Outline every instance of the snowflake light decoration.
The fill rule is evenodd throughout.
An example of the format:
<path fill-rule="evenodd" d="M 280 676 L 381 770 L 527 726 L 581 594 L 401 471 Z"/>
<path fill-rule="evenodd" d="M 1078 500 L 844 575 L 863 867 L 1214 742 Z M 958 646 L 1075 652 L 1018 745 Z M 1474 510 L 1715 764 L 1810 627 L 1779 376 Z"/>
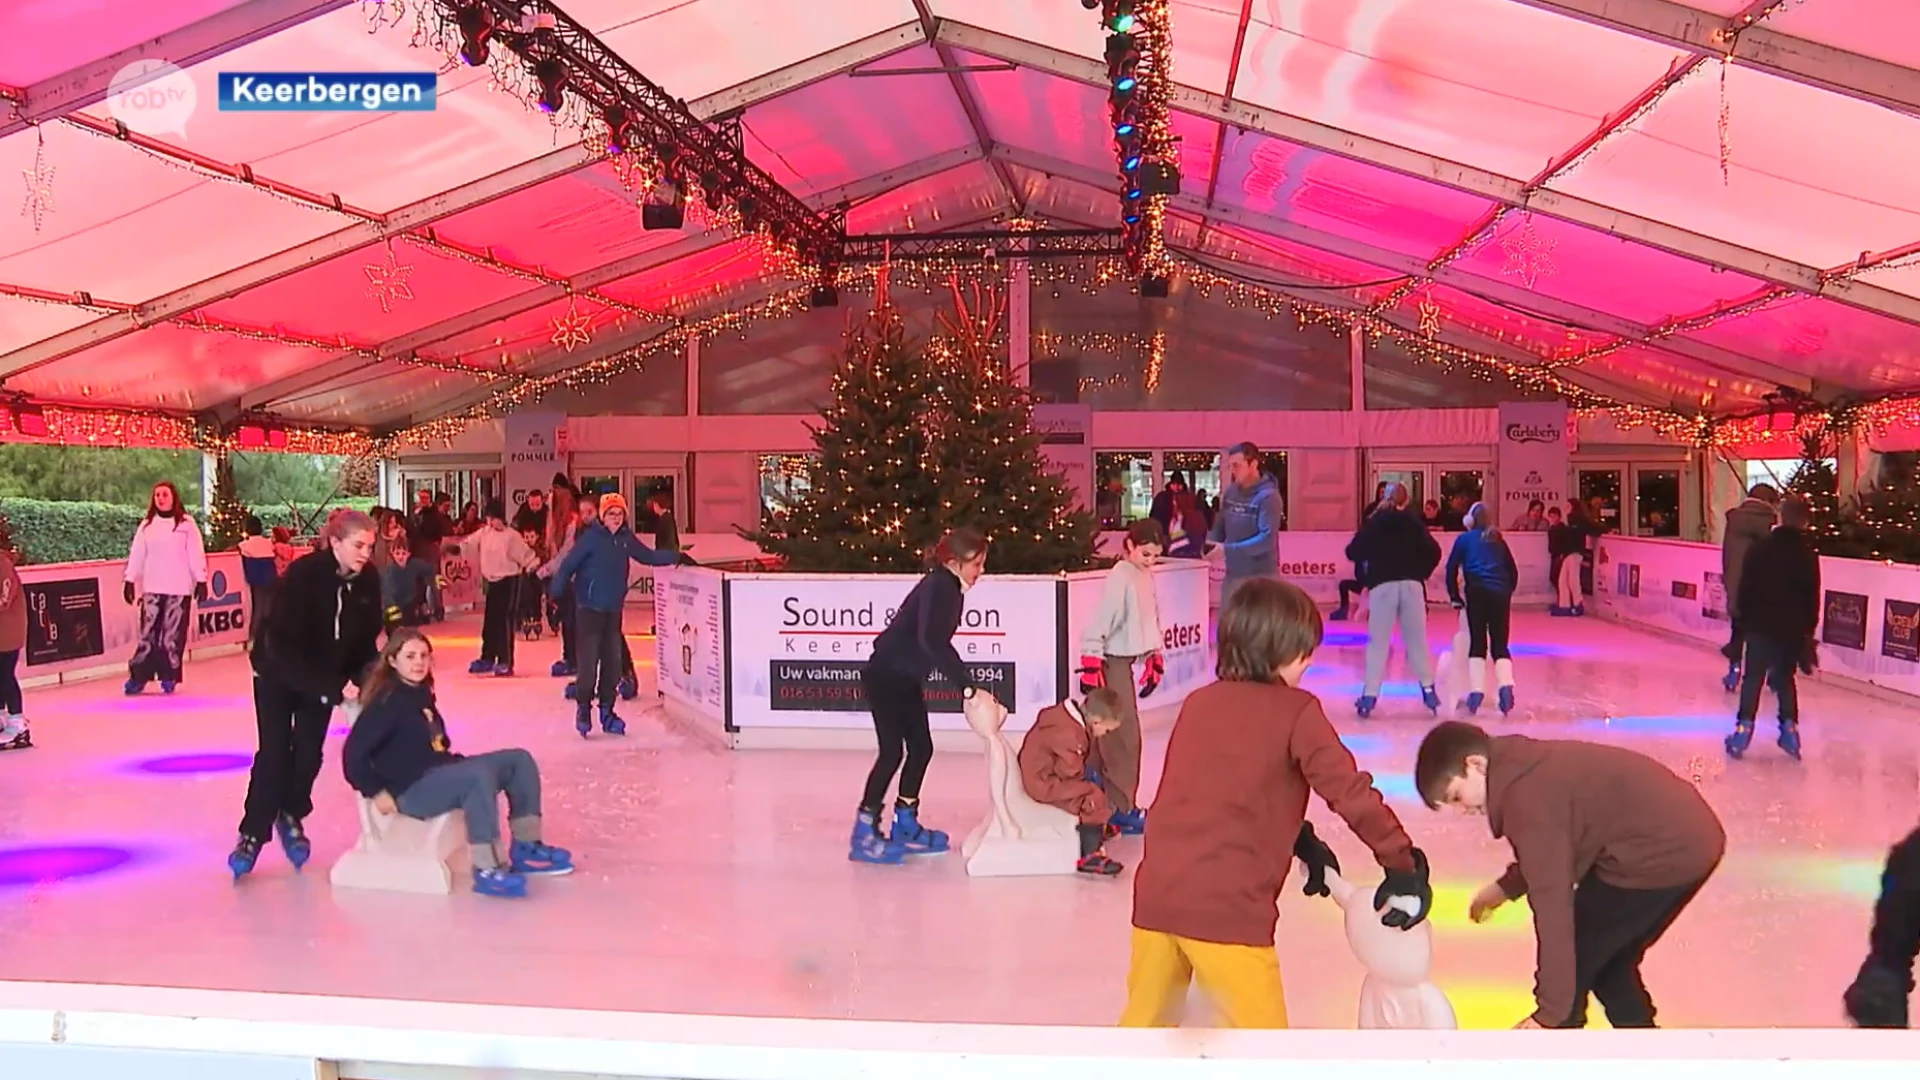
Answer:
<path fill-rule="evenodd" d="M 363 269 L 369 281 L 368 294 L 378 302 L 383 312 L 392 312 L 395 302 L 414 299 L 408 280 L 414 268 L 410 265 L 398 264 L 390 246 L 384 263 L 363 265 Z"/>
<path fill-rule="evenodd" d="M 22 210 L 22 216 L 31 217 L 36 235 L 41 231 L 45 216 L 56 210 L 53 182 L 56 169 L 45 161 L 44 142 L 43 137 L 37 146 L 32 169 L 22 171 L 27 191 L 25 203 Z"/>
<path fill-rule="evenodd" d="M 1550 255 L 1558 241 L 1541 236 L 1534 227 L 1529 215 L 1518 229 L 1511 231 L 1499 241 L 1507 260 L 1500 270 L 1504 276 L 1518 276 L 1525 288 L 1534 289 L 1539 278 L 1558 272 Z"/>
<path fill-rule="evenodd" d="M 1435 338 L 1440 334 L 1442 308 L 1428 296 L 1423 295 L 1417 306 L 1419 319 L 1418 332 L 1424 337 Z"/>
<path fill-rule="evenodd" d="M 555 317 L 552 321 L 554 332 L 551 339 L 552 343 L 563 348 L 568 354 L 592 341 L 591 316 L 578 312 L 574 300 L 570 297 L 567 312 L 563 315 Z"/>

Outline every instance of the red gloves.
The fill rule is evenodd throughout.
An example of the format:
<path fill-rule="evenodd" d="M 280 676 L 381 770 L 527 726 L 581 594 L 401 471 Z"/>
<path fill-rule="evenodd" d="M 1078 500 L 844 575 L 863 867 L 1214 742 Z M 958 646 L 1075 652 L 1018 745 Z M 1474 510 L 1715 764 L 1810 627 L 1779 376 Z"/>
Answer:
<path fill-rule="evenodd" d="M 1145 698 L 1152 695 L 1164 678 L 1165 668 L 1163 656 L 1157 651 L 1146 656 L 1139 684 L 1138 697 Z"/>
<path fill-rule="evenodd" d="M 1084 655 L 1080 658 L 1079 675 L 1079 690 L 1084 695 L 1104 687 L 1105 681 L 1102 657 L 1088 655 Z"/>

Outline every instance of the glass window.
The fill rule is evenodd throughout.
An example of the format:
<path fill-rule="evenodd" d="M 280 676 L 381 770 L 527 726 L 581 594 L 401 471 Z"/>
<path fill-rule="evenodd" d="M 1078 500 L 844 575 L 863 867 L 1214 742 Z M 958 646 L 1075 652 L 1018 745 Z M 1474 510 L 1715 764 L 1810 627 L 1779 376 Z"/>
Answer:
<path fill-rule="evenodd" d="M 759 454 L 758 465 L 760 504 L 763 517 L 780 519 L 810 491 L 809 469 L 819 455 L 802 453 Z"/>
<path fill-rule="evenodd" d="M 1621 473 L 1618 469 L 1581 469 L 1578 473 L 1578 497 L 1589 506 L 1590 515 L 1597 503 L 1598 513 L 1593 515 L 1598 526 L 1607 531 L 1615 531 L 1620 527 L 1622 486 Z"/>
<path fill-rule="evenodd" d="M 675 515 L 676 476 L 669 474 L 648 474 L 634 473 L 632 477 L 632 494 L 630 500 L 632 527 L 636 533 L 658 533 L 661 516 L 651 504 L 656 495 L 663 497 L 666 515 Z"/>
<path fill-rule="evenodd" d="M 1767 459 L 1749 460 L 1745 462 L 1745 483 L 1747 488 L 1762 483 L 1769 484 L 1781 491 L 1785 490 L 1802 463 L 1798 458 L 1783 459 Z M 1825 458 L 1824 463 L 1828 468 L 1837 470 L 1837 458 Z"/>
<path fill-rule="evenodd" d="M 1145 451 L 1096 452 L 1095 459 L 1096 483 L 1096 514 L 1101 530 L 1122 530 L 1131 521 L 1149 515 L 1153 493 L 1153 453 Z"/>
<path fill-rule="evenodd" d="M 578 489 L 584 494 L 602 495 L 621 492 L 621 477 L 618 473 L 603 475 L 583 475 L 577 478 Z"/>
<path fill-rule="evenodd" d="M 1221 489 L 1221 454 L 1216 451 L 1165 451 L 1162 456 L 1162 487 L 1171 480 L 1175 473 L 1181 474 L 1190 490 L 1197 495 L 1204 491 L 1209 497 L 1217 495 Z"/>
<path fill-rule="evenodd" d="M 1678 470 L 1656 469 L 1639 469 L 1635 474 L 1636 535 L 1657 537 L 1677 537 L 1680 532 L 1680 474 Z"/>
<path fill-rule="evenodd" d="M 1464 530 L 1464 519 L 1468 510 L 1483 498 L 1484 471 L 1476 469 L 1450 469 L 1440 471 L 1438 475 L 1439 498 L 1441 502 L 1440 517 L 1442 528 L 1451 531 Z"/>
<path fill-rule="evenodd" d="M 1422 510 L 1426 501 L 1425 469 L 1418 468 L 1383 466 L 1376 469 L 1376 491 L 1384 485 L 1396 483 L 1403 485 L 1409 493 L 1409 505 L 1417 512 Z"/>

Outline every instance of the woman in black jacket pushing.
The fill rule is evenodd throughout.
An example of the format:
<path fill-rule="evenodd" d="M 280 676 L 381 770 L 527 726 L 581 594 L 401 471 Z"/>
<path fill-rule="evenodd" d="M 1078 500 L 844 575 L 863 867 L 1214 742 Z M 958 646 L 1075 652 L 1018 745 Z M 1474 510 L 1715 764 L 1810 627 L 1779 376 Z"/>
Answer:
<path fill-rule="evenodd" d="M 949 849 L 947 833 L 922 827 L 918 819 L 920 789 L 933 752 L 924 685 L 928 676 L 937 671 L 968 700 L 979 690 L 951 641 L 961 622 L 965 592 L 980 578 L 987 555 L 987 539 L 976 529 L 960 528 L 946 534 L 932 554 L 933 566 L 907 595 L 885 629 L 875 639 L 872 654 L 861 673 L 880 749 L 867 781 L 851 837 L 849 859 L 859 862 L 897 864 L 908 854 L 939 854 Z M 886 792 L 897 770 L 900 775 L 891 835 L 884 834 L 880 824 Z"/>
<path fill-rule="evenodd" d="M 378 577 L 368 567 L 375 540 L 374 524 L 366 514 L 351 511 L 335 514 L 326 525 L 320 548 L 290 563 L 252 655 L 254 699 L 259 745 L 252 767 L 238 841 L 227 862 L 236 879 L 253 870 L 263 843 L 275 832 L 290 862 L 299 869 L 311 855 L 302 820 L 312 812 L 312 789 L 321 767 L 323 747 L 334 706 L 342 703 L 346 684 L 362 681 L 375 655 L 384 619 Z"/>

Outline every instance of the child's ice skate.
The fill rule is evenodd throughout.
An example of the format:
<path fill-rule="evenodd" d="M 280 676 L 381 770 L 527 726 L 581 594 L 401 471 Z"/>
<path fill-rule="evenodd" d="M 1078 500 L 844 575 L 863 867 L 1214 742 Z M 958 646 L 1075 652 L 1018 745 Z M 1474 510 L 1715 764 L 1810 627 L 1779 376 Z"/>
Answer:
<path fill-rule="evenodd" d="M 1349 616 L 1349 609 L 1344 603 L 1334 609 L 1328 616 L 1328 621 L 1346 621 Z"/>
<path fill-rule="evenodd" d="M 235 847 L 228 857 L 227 864 L 230 871 L 236 881 L 254 870 L 261 850 L 261 841 L 241 834 Z"/>
<path fill-rule="evenodd" d="M 1738 661 L 1731 661 L 1728 669 L 1721 682 L 1725 691 L 1729 693 L 1738 692 L 1741 675 L 1741 668 Z"/>
<path fill-rule="evenodd" d="M 1464 701 L 1467 712 L 1471 715 L 1476 715 L 1484 703 L 1486 682 L 1486 659 L 1479 657 L 1470 657 L 1467 662 L 1469 692 Z"/>
<path fill-rule="evenodd" d="M 550 676 L 557 678 L 570 678 L 576 675 L 576 667 L 563 659 L 554 661 L 550 668 Z"/>
<path fill-rule="evenodd" d="M 0 751 L 29 748 L 33 745 L 25 716 L 7 715 L 0 719 Z"/>
<path fill-rule="evenodd" d="M 146 684 L 145 680 L 130 678 L 123 685 L 123 693 L 128 696 L 136 696 L 142 693 Z"/>
<path fill-rule="evenodd" d="M 497 677 L 511 677 L 514 672 L 512 665 L 505 662 L 498 662 L 493 666 L 492 673 Z"/>
<path fill-rule="evenodd" d="M 471 662 L 468 669 L 469 675 L 491 674 L 495 669 L 494 661 L 484 658 L 478 658 Z"/>
<path fill-rule="evenodd" d="M 1377 706 L 1377 696 L 1368 694 L 1364 694 L 1355 701 L 1355 709 L 1359 719 L 1368 719 Z"/>
<path fill-rule="evenodd" d="M 608 735 L 623 736 L 628 732 L 624 720 L 615 714 L 611 706 L 602 706 L 599 716 L 601 729 Z"/>
<path fill-rule="evenodd" d="M 1440 708 L 1441 702 L 1436 687 L 1432 685 L 1425 685 L 1421 687 L 1422 702 L 1432 715 L 1437 716 Z"/>
<path fill-rule="evenodd" d="M 1120 835 L 1140 835 L 1144 833 L 1145 821 L 1144 811 L 1136 807 L 1128 811 L 1116 811 L 1111 815 L 1109 823 Z"/>
<path fill-rule="evenodd" d="M 879 830 L 877 816 L 870 812 L 863 810 L 857 814 L 850 838 L 849 861 L 883 865 L 897 865 L 904 861 L 905 852 L 890 842 Z"/>
<path fill-rule="evenodd" d="M 574 869 L 571 853 L 567 850 L 542 843 L 516 840 L 511 843 L 509 861 L 513 873 L 530 876 L 558 876 L 572 873 Z"/>
<path fill-rule="evenodd" d="M 504 898 L 521 898 L 527 896 L 527 883 L 524 875 L 496 867 L 483 869 L 476 867 L 473 871 L 473 892 L 485 896 Z"/>
<path fill-rule="evenodd" d="M 1510 715 L 1515 706 L 1515 696 L 1513 666 L 1511 659 L 1504 658 L 1494 661 L 1494 669 L 1498 706 L 1503 716 Z"/>
<path fill-rule="evenodd" d="M 1122 864 L 1108 857 L 1103 850 L 1103 844 L 1108 835 L 1109 826 L 1081 824 L 1078 829 L 1080 856 L 1075 866 L 1076 872 L 1096 876 L 1109 877 L 1118 875 L 1124 868 Z"/>
<path fill-rule="evenodd" d="M 576 714 L 575 727 L 578 734 L 583 738 L 588 737 L 593 729 L 592 708 L 590 703 L 578 703 L 576 707 Z"/>
<path fill-rule="evenodd" d="M 1781 750 L 1796 761 L 1800 761 L 1802 757 L 1802 746 L 1797 721 L 1782 720 L 1780 723 L 1777 744 Z"/>
<path fill-rule="evenodd" d="M 158 683 L 163 694 L 170 695 L 174 693 L 177 685 L 176 681 L 163 679 Z"/>
<path fill-rule="evenodd" d="M 636 673 L 629 672 L 622 677 L 617 686 L 617 692 L 620 698 L 625 701 L 632 701 L 637 698 L 639 691 Z"/>
<path fill-rule="evenodd" d="M 1724 744 L 1726 754 L 1735 760 L 1740 760 L 1750 746 L 1754 732 L 1754 722 L 1750 720 L 1737 720 L 1734 732 L 1725 739 Z"/>
<path fill-rule="evenodd" d="M 287 858 L 297 871 L 302 869 L 309 860 L 311 853 L 311 843 L 304 831 L 302 823 L 288 815 L 283 814 L 275 820 L 275 832 Z"/>
<path fill-rule="evenodd" d="M 893 824 L 892 839 L 894 845 L 909 855 L 933 855 L 949 851 L 949 836 L 942 831 L 926 828 L 920 824 L 917 815 L 917 805 L 904 805 L 896 802 Z"/>
<path fill-rule="evenodd" d="M 564 686 L 563 694 L 564 698 L 569 701 L 576 701 L 578 698 L 578 685 L 577 681 L 571 681 Z"/>

